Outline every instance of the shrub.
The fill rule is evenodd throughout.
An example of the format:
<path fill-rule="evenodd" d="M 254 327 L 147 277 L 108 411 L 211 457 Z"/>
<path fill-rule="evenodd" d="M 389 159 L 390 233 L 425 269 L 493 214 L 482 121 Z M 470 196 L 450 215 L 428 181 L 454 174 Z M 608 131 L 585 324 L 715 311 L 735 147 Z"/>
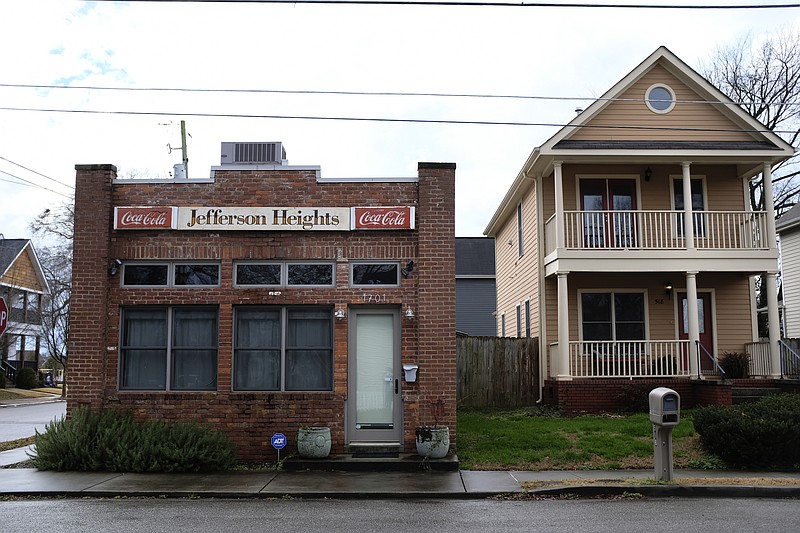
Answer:
<path fill-rule="evenodd" d="M 725 371 L 725 377 L 729 379 L 739 379 L 747 377 L 749 374 L 749 369 L 750 357 L 747 353 L 739 352 L 725 352 L 719 362 L 721 368 Z"/>
<path fill-rule="evenodd" d="M 25 367 L 17 371 L 15 381 L 16 387 L 29 390 L 37 387 L 39 384 L 37 373 L 33 368 Z"/>
<path fill-rule="evenodd" d="M 732 466 L 748 468 L 758 467 L 775 468 L 792 468 L 800 463 L 800 447 L 796 445 L 800 438 L 800 395 L 792 394 L 782 394 L 767 397 L 758 402 L 733 406 L 712 406 L 699 409 L 694 412 L 693 421 L 695 429 L 700 434 L 700 442 L 705 451 L 717 456 L 726 463 Z"/>
<path fill-rule="evenodd" d="M 630 414 L 635 413 L 649 412 L 649 393 L 655 386 L 649 384 L 629 383 L 621 386 L 617 399 L 619 403 L 621 412 Z"/>
<path fill-rule="evenodd" d="M 41 470 L 59 470 L 130 472 L 180 472 L 225 470 L 233 467 L 235 463 L 232 443 L 224 434 L 198 423 L 187 422 L 177 423 L 154 421 L 137 422 L 131 412 L 112 409 L 93 411 L 87 408 L 77 408 L 69 421 L 64 418 L 48 424 L 43 434 L 37 432 L 35 466 Z"/>

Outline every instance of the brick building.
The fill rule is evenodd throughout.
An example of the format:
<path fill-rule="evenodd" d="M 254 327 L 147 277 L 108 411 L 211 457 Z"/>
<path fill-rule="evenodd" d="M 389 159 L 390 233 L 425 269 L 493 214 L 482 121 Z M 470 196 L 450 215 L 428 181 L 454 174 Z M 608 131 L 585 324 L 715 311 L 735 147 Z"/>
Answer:
<path fill-rule="evenodd" d="M 319 166 L 290 166 L 281 158 L 226 161 L 228 143 L 223 143 L 223 162 L 205 179 L 119 179 L 113 165 L 76 165 L 76 199 L 68 413 L 82 405 L 131 409 L 141 418 L 205 421 L 224 431 L 233 439 L 240 459 L 258 461 L 276 457 L 269 438 L 276 432 L 287 434 L 291 453 L 298 428 L 305 426 L 330 426 L 333 453 L 351 453 L 361 449 L 413 451 L 417 425 L 432 424 L 431 403 L 444 400 L 443 424 L 450 425 L 452 448 L 455 444 L 455 362 L 454 163 L 418 163 L 418 178 L 322 179 Z M 236 148 L 265 148 L 281 151 L 280 143 L 236 143 Z M 417 381 L 408 381 L 403 366 L 418 366 Z"/>

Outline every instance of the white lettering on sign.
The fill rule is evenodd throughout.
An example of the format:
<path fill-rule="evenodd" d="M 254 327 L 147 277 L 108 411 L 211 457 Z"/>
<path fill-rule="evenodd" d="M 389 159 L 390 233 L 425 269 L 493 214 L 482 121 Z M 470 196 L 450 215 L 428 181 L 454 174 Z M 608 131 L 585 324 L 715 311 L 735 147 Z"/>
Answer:
<path fill-rule="evenodd" d="M 167 206 L 125 206 L 125 207 L 115 207 L 114 229 L 172 229 L 173 225 L 175 208 Z"/>
<path fill-rule="evenodd" d="M 415 211 L 414 207 L 406 206 L 402 207 L 352 207 L 353 229 L 414 229 L 414 215 Z"/>

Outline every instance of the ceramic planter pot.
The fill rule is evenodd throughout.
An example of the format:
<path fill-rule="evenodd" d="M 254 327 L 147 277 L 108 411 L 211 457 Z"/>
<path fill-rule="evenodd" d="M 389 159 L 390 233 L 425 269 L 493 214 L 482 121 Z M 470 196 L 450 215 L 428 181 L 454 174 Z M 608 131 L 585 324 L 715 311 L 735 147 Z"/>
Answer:
<path fill-rule="evenodd" d="M 331 444 L 331 435 L 330 428 L 326 427 L 303 427 L 298 430 L 297 446 L 300 456 L 306 458 L 325 458 L 330 454 Z"/>
<path fill-rule="evenodd" d="M 419 455 L 426 458 L 436 459 L 445 457 L 449 450 L 450 444 L 449 427 L 445 426 L 421 426 L 416 429 L 416 447 Z"/>

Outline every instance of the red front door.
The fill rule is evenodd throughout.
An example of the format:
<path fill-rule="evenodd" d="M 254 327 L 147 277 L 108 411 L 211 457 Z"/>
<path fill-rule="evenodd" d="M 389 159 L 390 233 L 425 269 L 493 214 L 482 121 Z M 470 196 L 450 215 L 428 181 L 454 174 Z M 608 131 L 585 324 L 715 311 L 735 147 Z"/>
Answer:
<path fill-rule="evenodd" d="M 714 361 L 710 358 L 714 355 L 713 346 L 711 294 L 708 292 L 698 292 L 697 298 L 699 329 L 699 338 L 701 346 L 704 348 L 700 354 L 700 367 L 701 371 L 714 370 Z M 678 296 L 679 339 L 683 340 L 688 339 L 688 311 L 687 294 L 679 291 Z"/>

